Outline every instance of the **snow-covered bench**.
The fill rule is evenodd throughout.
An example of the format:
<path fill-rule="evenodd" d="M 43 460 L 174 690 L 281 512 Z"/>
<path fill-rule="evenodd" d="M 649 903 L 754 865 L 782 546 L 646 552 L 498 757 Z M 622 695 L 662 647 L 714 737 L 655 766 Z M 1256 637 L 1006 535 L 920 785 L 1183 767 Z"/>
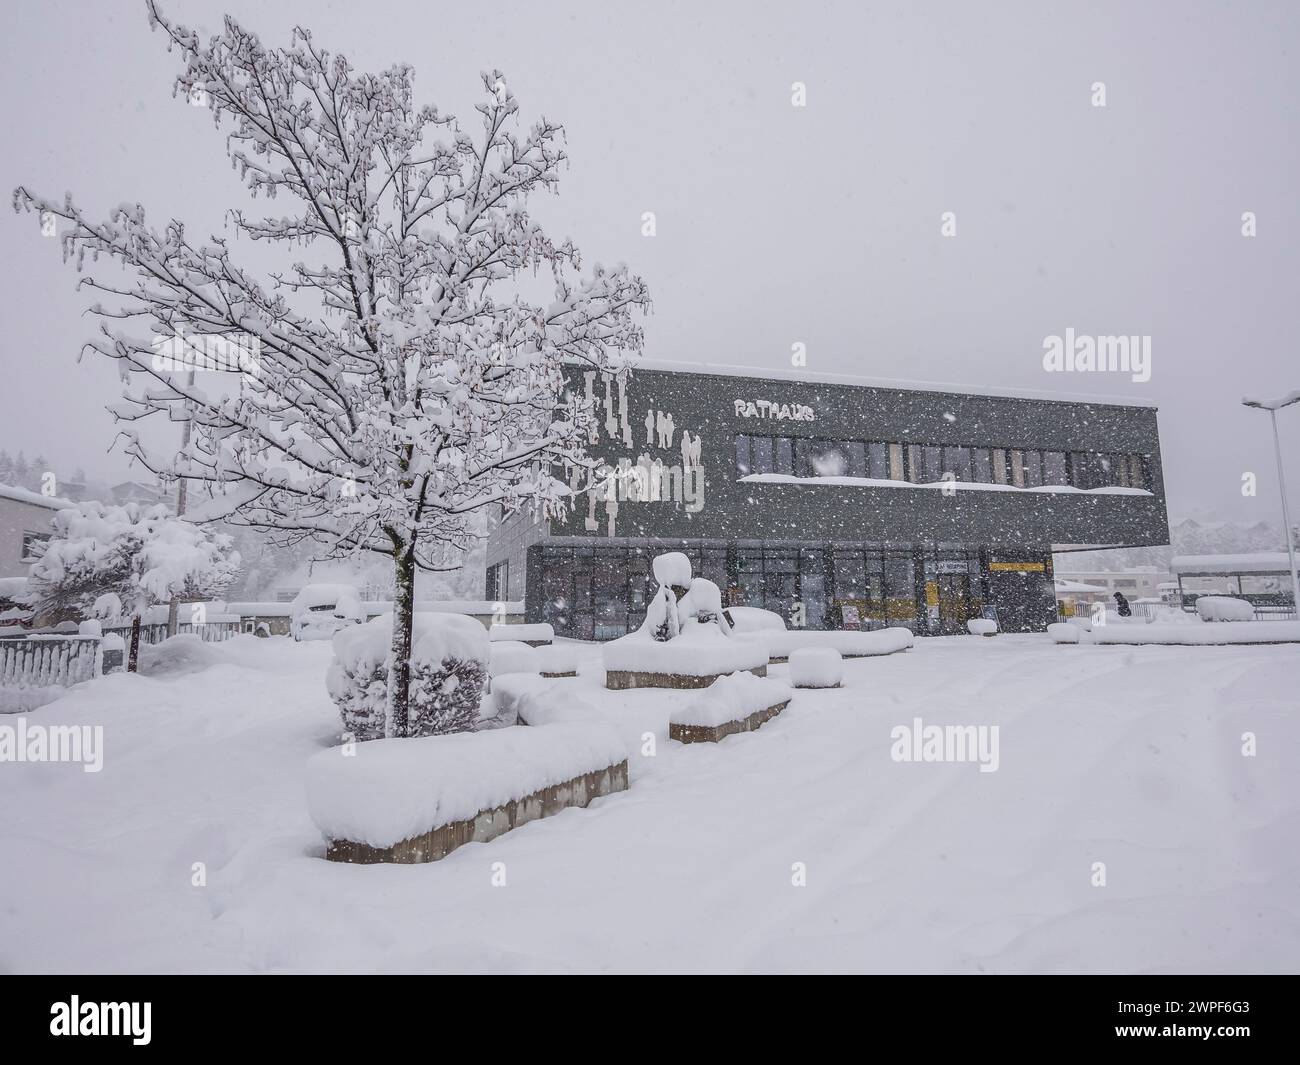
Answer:
<path fill-rule="evenodd" d="M 781 682 L 756 676 L 748 672 L 738 672 L 722 677 L 684 707 L 671 713 L 669 727 L 669 737 L 682 743 L 717 742 L 730 735 L 754 730 L 781 712 L 788 704 L 792 695 L 790 688 Z"/>
<path fill-rule="evenodd" d="M 308 810 L 326 840 L 328 860 L 353 863 L 418 863 L 439 860 L 464 843 L 485 842 L 526 823 L 574 807 L 586 807 L 593 799 L 628 788 L 627 749 L 614 728 L 601 722 L 587 721 L 410 739 L 383 739 L 357 744 L 352 754 L 342 747 L 318 753 L 309 760 L 306 773 Z"/>
<path fill-rule="evenodd" d="M 719 677 L 738 671 L 749 671 L 758 676 L 766 676 L 769 652 L 766 634 L 734 634 L 726 637 L 716 626 L 692 624 L 693 630 L 689 637 L 660 642 L 643 632 L 636 632 L 605 644 L 602 649 L 607 688 L 618 690 L 648 687 L 689 689 L 710 687 Z"/>
<path fill-rule="evenodd" d="M 892 627 L 869 631 L 838 631 L 806 630 L 764 631 L 761 638 L 768 644 L 771 662 L 785 662 L 792 651 L 806 647 L 828 647 L 837 651 L 845 658 L 865 657 L 890 654 L 907 650 L 913 646 L 914 635 L 906 628 Z"/>
<path fill-rule="evenodd" d="M 493 624 L 489 631 L 491 641 L 516 641 L 525 643 L 535 647 L 552 644 L 554 637 L 554 629 L 549 623 L 527 624 Z"/>

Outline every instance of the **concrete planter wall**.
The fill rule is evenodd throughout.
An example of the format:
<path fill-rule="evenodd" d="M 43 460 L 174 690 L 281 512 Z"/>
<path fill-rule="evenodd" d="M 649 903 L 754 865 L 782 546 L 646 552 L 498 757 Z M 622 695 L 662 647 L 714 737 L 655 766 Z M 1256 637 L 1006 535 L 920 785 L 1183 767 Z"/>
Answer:
<path fill-rule="evenodd" d="M 684 743 L 707 742 L 717 742 L 728 736 L 756 730 L 763 724 L 777 715 L 788 705 L 789 699 L 773 706 L 759 710 L 742 719 L 714 726 L 684 725 L 670 722 L 669 735 L 671 739 Z"/>
<path fill-rule="evenodd" d="M 606 689 L 623 690 L 641 688 L 697 689 L 709 687 L 720 677 L 732 672 L 694 676 L 678 674 L 623 670 L 606 670 Z M 767 677 L 767 666 L 763 665 L 752 668 L 748 671 L 760 677 Z"/>
<path fill-rule="evenodd" d="M 357 864 L 412 864 L 437 861 L 466 843 L 488 841 L 531 821 L 554 815 L 569 807 L 586 807 L 594 798 L 628 789 L 628 762 L 624 760 L 607 768 L 579 776 L 493 808 L 481 811 L 474 818 L 449 823 L 388 847 L 373 847 L 362 843 L 333 839 L 328 841 L 326 856 L 329 860 Z"/>

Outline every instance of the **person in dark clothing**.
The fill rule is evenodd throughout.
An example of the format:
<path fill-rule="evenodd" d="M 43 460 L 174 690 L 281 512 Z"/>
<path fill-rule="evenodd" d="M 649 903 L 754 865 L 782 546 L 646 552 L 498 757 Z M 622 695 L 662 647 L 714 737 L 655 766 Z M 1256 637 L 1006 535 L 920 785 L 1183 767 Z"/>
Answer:
<path fill-rule="evenodd" d="M 1132 611 L 1129 603 L 1126 597 L 1118 591 L 1112 594 L 1117 604 L 1117 612 L 1120 617 L 1128 617 L 1132 616 Z"/>

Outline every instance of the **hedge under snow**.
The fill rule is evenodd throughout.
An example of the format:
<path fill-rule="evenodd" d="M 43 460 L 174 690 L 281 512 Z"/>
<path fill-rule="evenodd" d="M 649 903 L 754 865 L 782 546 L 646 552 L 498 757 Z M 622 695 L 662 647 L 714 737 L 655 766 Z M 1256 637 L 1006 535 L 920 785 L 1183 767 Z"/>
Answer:
<path fill-rule="evenodd" d="M 414 614 L 411 660 L 409 724 L 411 736 L 432 736 L 473 730 L 478 716 L 490 658 L 488 634 L 479 622 L 464 615 L 428 613 Z M 378 616 L 367 624 L 343 629 L 333 637 L 334 657 L 326 676 L 328 692 L 340 711 L 344 731 L 359 740 L 375 740 L 384 737 L 391 639 L 392 614 Z"/>
<path fill-rule="evenodd" d="M 705 676 L 751 669 L 768 665 L 767 634 L 727 635 L 715 624 L 689 620 L 675 638 L 665 641 L 655 640 L 651 634 L 641 630 L 605 644 L 602 649 L 603 663 L 606 670 L 676 674 L 687 676 Z"/>
<path fill-rule="evenodd" d="M 321 752 L 309 759 L 306 774 L 307 803 L 311 819 L 327 838 L 387 847 L 572 779 L 625 761 L 627 749 L 614 727 L 599 722 L 558 723 L 542 728 L 504 728 L 487 732 L 406 739 L 383 739 L 359 745 L 349 757 L 341 747 Z"/>
<path fill-rule="evenodd" d="M 1248 622 L 1254 620 L 1254 606 L 1248 600 L 1225 596 L 1202 596 L 1197 599 L 1195 605 L 1199 617 L 1205 622 Z"/>
<path fill-rule="evenodd" d="M 806 647 L 830 647 L 846 657 L 860 657 L 884 655 L 906 650 L 913 646 L 914 636 L 909 630 L 899 626 L 869 631 L 788 630 L 784 632 L 763 632 L 773 658 L 788 658 L 793 651 Z"/>

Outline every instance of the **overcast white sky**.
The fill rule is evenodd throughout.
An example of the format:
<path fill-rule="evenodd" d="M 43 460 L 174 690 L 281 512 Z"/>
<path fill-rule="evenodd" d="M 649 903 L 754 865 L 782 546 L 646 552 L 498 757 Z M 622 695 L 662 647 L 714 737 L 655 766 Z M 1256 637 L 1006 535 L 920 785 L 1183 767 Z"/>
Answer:
<path fill-rule="evenodd" d="M 535 213 L 595 260 L 628 260 L 652 287 L 648 357 L 787 368 L 791 342 L 807 343 L 810 369 L 874 376 L 1106 395 L 1158 403 L 1171 515 L 1278 521 L 1276 479 L 1266 416 L 1240 408 L 1239 397 L 1300 389 L 1295 324 L 1300 256 L 1300 5 L 1293 3 L 889 3 L 575 3 L 299 2 L 171 0 L 163 9 L 174 19 L 215 30 L 226 11 L 277 45 L 295 21 L 311 27 L 320 43 L 371 69 L 406 60 L 416 67 L 421 98 L 468 117 L 482 69 L 502 68 L 528 119 L 542 113 L 566 124 L 572 164 L 558 199 L 535 202 Z M 0 82 L 1 177 L 103 212 L 120 200 L 143 202 L 156 225 L 174 214 L 202 233 L 220 230 L 223 210 L 243 196 L 207 114 L 169 95 L 177 64 L 135 0 L 7 3 Z M 3 214 L 0 293 L 0 447 L 107 476 L 125 472 L 110 446 L 117 371 L 102 358 L 76 354 L 93 327 L 73 273 L 30 215 Z M 1153 337 L 1152 380 L 1043 373 L 1043 338 L 1070 328 L 1089 334 L 1144 334 Z M 1280 414 L 1293 498 L 1300 507 L 1300 405 Z M 1259 496 L 1240 496 L 1242 472 L 1259 474 Z M 1257 212 L 1258 237 L 1241 237 L 1241 212 Z M 791 82 L 807 83 L 807 108 L 791 107 Z M 641 236 L 641 212 L 656 212 L 657 236 Z M 956 212 L 957 236 L 940 236 L 942 212 Z M 1091 83 L 1105 82 L 1107 107 L 1091 106 Z"/>

